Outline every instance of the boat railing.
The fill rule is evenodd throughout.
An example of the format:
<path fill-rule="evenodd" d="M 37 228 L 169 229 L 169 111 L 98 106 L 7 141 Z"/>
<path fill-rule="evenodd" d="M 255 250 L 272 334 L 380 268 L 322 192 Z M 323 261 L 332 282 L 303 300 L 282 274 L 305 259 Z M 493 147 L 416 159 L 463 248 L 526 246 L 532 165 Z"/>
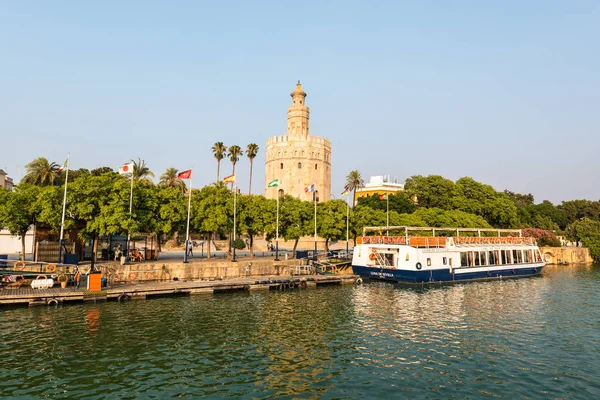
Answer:
<path fill-rule="evenodd" d="M 453 239 L 455 244 L 459 245 L 466 244 L 514 244 L 531 245 L 535 244 L 534 238 L 530 237 L 454 237 Z"/>
<path fill-rule="evenodd" d="M 406 244 L 406 236 L 359 236 L 357 239 L 357 244 Z"/>
<path fill-rule="evenodd" d="M 408 244 L 413 247 L 428 247 L 426 248 L 435 247 L 446 247 L 447 237 L 435 237 L 419 236 L 415 236 L 408 239 Z"/>

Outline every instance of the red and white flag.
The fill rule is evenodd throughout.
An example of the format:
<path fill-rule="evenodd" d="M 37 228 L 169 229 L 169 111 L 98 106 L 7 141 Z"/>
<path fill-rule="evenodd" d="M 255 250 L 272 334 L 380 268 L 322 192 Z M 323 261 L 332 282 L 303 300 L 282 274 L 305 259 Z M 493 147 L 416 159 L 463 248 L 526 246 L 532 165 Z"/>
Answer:
<path fill-rule="evenodd" d="M 133 161 L 129 163 L 122 165 L 124 166 L 119 167 L 119 174 L 126 174 L 133 173 L 134 165 Z"/>
<path fill-rule="evenodd" d="M 189 170 L 183 171 L 179 173 L 178 172 L 177 178 L 180 179 L 191 179 L 192 175 L 192 171 L 191 169 Z"/>

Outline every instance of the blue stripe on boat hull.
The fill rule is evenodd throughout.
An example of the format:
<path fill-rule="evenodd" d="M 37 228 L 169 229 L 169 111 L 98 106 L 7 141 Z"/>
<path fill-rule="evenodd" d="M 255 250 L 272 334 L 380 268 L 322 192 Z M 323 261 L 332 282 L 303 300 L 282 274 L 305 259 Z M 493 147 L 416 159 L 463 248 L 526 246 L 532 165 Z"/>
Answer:
<path fill-rule="evenodd" d="M 413 271 L 393 269 L 378 269 L 370 267 L 352 265 L 354 274 L 368 279 L 383 280 L 406 283 L 420 284 L 425 283 L 450 282 L 491 279 L 496 278 L 511 278 L 535 276 L 541 274 L 543 266 L 529 267 L 524 267 L 507 270 L 498 270 L 482 271 L 470 273 L 452 274 L 449 269 L 444 269 Z"/>

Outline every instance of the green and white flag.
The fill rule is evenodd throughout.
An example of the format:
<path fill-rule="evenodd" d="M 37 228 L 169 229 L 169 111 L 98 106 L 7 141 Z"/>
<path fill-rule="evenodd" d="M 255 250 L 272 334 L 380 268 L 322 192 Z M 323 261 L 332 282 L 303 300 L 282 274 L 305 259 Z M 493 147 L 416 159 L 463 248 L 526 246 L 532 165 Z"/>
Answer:
<path fill-rule="evenodd" d="M 279 181 L 278 179 L 274 179 L 274 180 L 268 183 L 268 186 L 269 188 L 274 187 L 278 187 L 279 185 Z"/>

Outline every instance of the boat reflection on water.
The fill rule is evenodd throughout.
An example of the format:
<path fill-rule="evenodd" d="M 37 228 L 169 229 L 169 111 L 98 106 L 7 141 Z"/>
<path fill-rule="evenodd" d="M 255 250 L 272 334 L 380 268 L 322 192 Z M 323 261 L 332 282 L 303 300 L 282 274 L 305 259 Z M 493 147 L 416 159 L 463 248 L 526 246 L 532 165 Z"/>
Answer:
<path fill-rule="evenodd" d="M 416 343 L 430 346 L 437 343 L 443 348 L 459 346 L 455 349 L 473 350 L 477 343 L 487 347 L 496 345 L 492 339 L 509 331 L 513 332 L 526 324 L 530 329 L 539 330 L 547 321 L 543 309 L 542 298 L 550 288 L 543 278 L 536 277 L 527 279 L 483 282 L 475 282 L 438 286 L 425 285 L 421 288 L 410 287 L 380 282 L 372 282 L 355 291 L 353 298 L 360 328 L 373 338 L 387 336 L 397 339 L 410 341 L 411 348 Z"/>

